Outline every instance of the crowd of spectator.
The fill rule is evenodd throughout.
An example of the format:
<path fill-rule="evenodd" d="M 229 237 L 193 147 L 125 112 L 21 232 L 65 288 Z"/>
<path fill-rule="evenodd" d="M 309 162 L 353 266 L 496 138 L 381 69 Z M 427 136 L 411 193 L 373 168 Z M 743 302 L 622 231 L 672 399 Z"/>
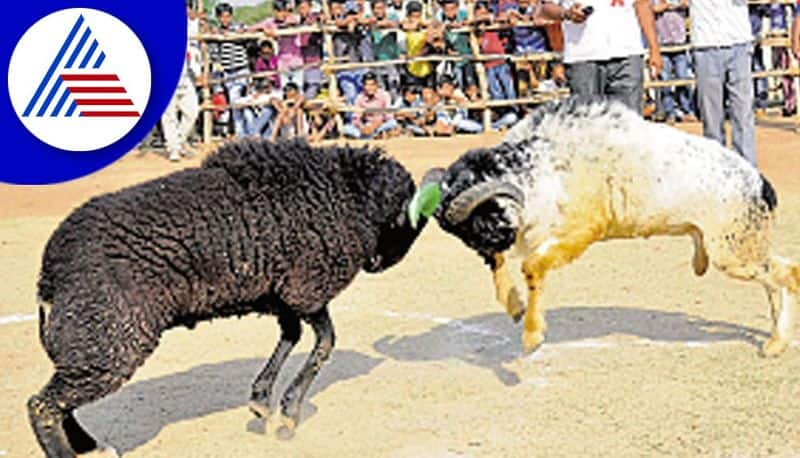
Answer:
<path fill-rule="evenodd" d="M 165 142 L 173 160 L 187 153 L 180 140 L 196 125 L 200 94 L 195 90 L 206 82 L 211 89 L 207 102 L 214 103 L 213 128 L 218 136 L 278 138 L 302 135 L 317 140 L 342 136 L 365 139 L 385 138 L 398 135 L 435 136 L 482 132 L 485 125 L 500 131 L 515 123 L 529 104 L 496 104 L 487 111 L 482 102 L 523 99 L 568 88 L 572 93 L 603 94 L 616 98 L 657 121 L 724 122 L 723 105 L 737 100 L 714 100 L 715 94 L 748 92 L 757 117 L 767 108 L 768 81 L 765 77 L 735 85 L 713 79 L 742 69 L 719 67 L 726 56 L 714 54 L 728 48 L 747 54 L 748 71 L 789 68 L 790 50 L 771 46 L 771 61 L 765 66 L 763 48 L 754 39 L 770 33 L 787 34 L 795 9 L 788 3 L 749 5 L 750 30 L 736 28 L 740 17 L 733 8 L 729 19 L 720 16 L 726 12 L 718 9 L 710 15 L 692 4 L 690 21 L 690 0 L 603 0 L 588 8 L 574 0 L 370 0 L 329 0 L 325 8 L 315 0 L 275 0 L 273 15 L 251 25 L 237 24 L 231 4 L 216 3 L 212 18 L 197 12 L 188 0 L 190 46 L 179 90 L 162 122 Z M 797 107 L 793 76 L 780 77 L 784 116 L 795 115 Z M 697 79 L 697 92 L 690 84 L 644 92 L 643 83 L 646 70 L 654 80 Z M 221 38 L 206 40 L 210 58 L 210 81 L 203 81 L 201 49 L 196 37 L 201 31 Z M 712 40 L 701 51 L 689 52 L 688 46 L 700 40 Z M 563 60 L 540 58 L 553 52 L 563 54 Z M 249 39 L 238 38 L 240 32 L 250 32 Z M 329 34 L 318 31 L 320 26 L 330 28 Z M 289 30 L 307 26 L 301 34 Z M 330 49 L 325 44 L 326 34 L 331 41 Z M 687 25 L 692 23 L 690 43 Z"/>

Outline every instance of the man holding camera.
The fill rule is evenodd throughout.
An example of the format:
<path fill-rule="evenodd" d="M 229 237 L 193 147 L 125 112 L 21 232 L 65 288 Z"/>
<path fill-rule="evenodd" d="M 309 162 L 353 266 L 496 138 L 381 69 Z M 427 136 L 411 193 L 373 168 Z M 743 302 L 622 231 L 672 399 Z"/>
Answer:
<path fill-rule="evenodd" d="M 649 49 L 649 65 L 650 75 L 654 79 L 661 73 L 662 59 L 656 35 L 653 12 L 649 0 L 587 0 L 585 4 L 570 0 L 548 0 L 542 5 L 541 15 L 547 19 L 561 20 L 564 37 L 564 62 L 567 66 L 568 85 L 573 94 L 592 95 L 604 95 L 620 101 L 641 114 L 643 97 L 643 56 L 642 34 L 646 39 Z"/>

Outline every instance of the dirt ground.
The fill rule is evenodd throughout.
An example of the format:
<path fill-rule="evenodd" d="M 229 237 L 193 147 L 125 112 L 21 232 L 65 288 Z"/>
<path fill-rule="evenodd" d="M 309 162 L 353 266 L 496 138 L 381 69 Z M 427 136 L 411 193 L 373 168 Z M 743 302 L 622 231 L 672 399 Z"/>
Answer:
<path fill-rule="evenodd" d="M 548 310 L 549 340 L 533 356 L 521 356 L 520 333 L 494 302 L 490 276 L 478 257 L 433 224 L 428 227 L 404 262 L 378 277 L 363 274 L 330 306 L 338 336 L 336 352 L 311 389 L 296 437 L 288 442 L 275 438 L 276 421 L 256 421 L 246 407 L 250 384 L 277 341 L 277 325 L 272 317 L 220 320 L 166 333 L 158 350 L 119 393 L 80 410 L 78 417 L 94 435 L 131 457 L 359 457 L 704 456 L 800 456 L 800 349 L 797 344 L 779 359 L 767 360 L 756 355 L 769 327 L 766 297 L 760 287 L 731 280 L 714 271 L 696 279 L 690 266 L 692 247 L 689 238 L 610 242 L 593 246 L 579 261 L 549 276 L 543 301 Z M 51 375 L 51 367 L 38 341 L 34 297 L 41 252 L 52 230 L 67 213 L 89 197 L 199 163 L 199 158 L 176 166 L 157 156 L 133 154 L 89 178 L 56 186 L 36 188 L 0 187 L 0 457 L 39 456 L 38 448 L 28 424 L 24 403 Z M 776 129 L 758 129 L 761 166 L 778 191 L 780 216 L 775 242 L 783 254 L 800 259 L 800 135 Z M 384 145 L 419 177 L 430 166 L 446 164 L 470 147 L 495 143 L 497 136 L 443 140 L 394 139 Z M 312 339 L 307 331 L 279 380 L 280 392 L 308 353 Z"/>

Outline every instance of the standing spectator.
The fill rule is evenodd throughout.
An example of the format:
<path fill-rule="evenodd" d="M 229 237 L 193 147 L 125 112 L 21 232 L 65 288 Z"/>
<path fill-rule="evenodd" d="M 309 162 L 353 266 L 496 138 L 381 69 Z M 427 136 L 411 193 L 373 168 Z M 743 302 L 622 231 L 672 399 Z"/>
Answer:
<path fill-rule="evenodd" d="M 305 131 L 304 106 L 304 100 L 297 84 L 292 81 L 283 86 L 284 96 L 282 102 L 274 105 L 277 110 L 277 116 L 271 134 L 270 141 L 274 142 L 279 138 L 290 138 L 303 135 Z"/>
<path fill-rule="evenodd" d="M 360 15 L 356 4 L 347 9 L 345 0 L 332 0 L 331 13 L 333 23 L 340 30 L 333 34 L 334 55 L 338 61 L 347 63 L 370 62 L 374 57 L 371 46 L 362 43 L 366 40 L 370 40 L 370 36 L 365 33 L 366 29 L 360 23 Z M 361 69 L 339 71 L 336 76 L 343 95 L 348 104 L 353 104 L 361 89 L 360 86 L 363 73 Z"/>
<path fill-rule="evenodd" d="M 278 46 L 278 55 L 277 64 L 280 75 L 281 87 L 285 87 L 289 82 L 294 82 L 300 88 L 303 84 L 303 57 L 301 51 L 301 36 L 297 34 L 277 36 L 276 32 L 280 29 L 299 25 L 301 19 L 292 13 L 289 0 L 279 0 L 274 3 L 274 13 L 273 17 L 251 27 L 251 31 L 261 29 L 269 38 L 276 39 Z"/>
<path fill-rule="evenodd" d="M 403 0 L 388 0 L 387 9 L 387 15 L 395 17 L 397 21 L 403 21 L 405 18 L 406 12 Z"/>
<path fill-rule="evenodd" d="M 372 0 L 372 19 L 374 20 L 372 34 L 372 39 L 376 61 L 387 61 L 399 59 L 401 54 L 396 31 L 386 31 L 381 29 L 397 28 L 399 24 L 399 19 L 387 9 L 386 0 Z M 376 73 L 384 89 L 386 89 L 395 100 L 399 97 L 400 87 L 400 77 L 397 66 L 392 63 L 376 68 Z"/>
<path fill-rule="evenodd" d="M 254 72 L 258 73 L 271 72 L 276 72 L 278 68 L 277 57 L 274 52 L 274 46 L 272 40 L 263 40 L 259 45 L 259 54 L 254 65 Z M 276 73 L 268 76 L 274 88 L 280 88 L 280 80 L 278 74 Z"/>
<path fill-rule="evenodd" d="M 304 71 L 303 76 L 303 90 L 305 98 L 309 100 L 314 99 L 320 93 L 323 80 L 323 73 L 321 67 L 323 35 L 319 32 L 313 32 L 300 34 L 301 53 L 303 58 Z M 311 0 L 300 0 L 297 7 L 297 11 L 299 16 L 300 24 L 304 26 L 316 26 L 320 24 L 321 18 L 318 14 L 312 11 Z"/>
<path fill-rule="evenodd" d="M 196 77 L 195 69 L 192 68 L 191 46 L 187 52 L 180 78 L 175 93 L 161 118 L 164 137 L 169 160 L 174 161 L 180 160 L 181 156 L 191 154 L 186 144 L 189 136 L 196 123 L 199 112 L 199 105 L 197 91 L 194 84 Z M 191 30 L 192 22 L 196 20 L 196 15 L 191 5 L 187 5 L 187 13 L 189 20 L 189 26 Z"/>
<path fill-rule="evenodd" d="M 486 72 L 491 98 L 495 100 L 508 100 L 516 98 L 516 94 L 510 68 L 505 59 L 500 58 L 498 59 L 490 60 L 485 63 Z M 480 49 L 483 54 L 501 55 L 506 53 L 507 38 L 501 35 L 501 31 L 493 30 L 479 30 L 477 34 L 480 41 Z M 489 10 L 486 2 L 480 1 L 475 5 L 475 20 L 481 23 L 491 23 L 493 19 Z"/>
<path fill-rule="evenodd" d="M 547 35 L 544 26 L 548 21 L 536 14 L 537 10 L 536 6 L 532 4 L 530 0 L 518 0 L 517 4 L 512 4 L 507 7 L 506 14 L 511 26 L 521 22 L 531 23 L 535 26 L 518 26 L 513 28 L 513 34 L 516 56 L 522 56 L 533 54 L 544 53 L 548 51 Z M 546 67 L 547 63 L 543 61 L 519 61 L 518 66 L 518 79 L 520 83 L 519 93 L 529 92 L 538 88 L 539 82 L 539 75 L 545 73 L 541 70 Z M 526 87 L 522 87 L 523 80 L 527 82 Z"/>
<path fill-rule="evenodd" d="M 800 60 L 800 0 L 798 0 L 797 4 L 794 11 L 795 15 L 792 27 L 791 36 L 791 45 L 796 59 Z"/>
<path fill-rule="evenodd" d="M 649 65 L 650 75 L 654 80 L 660 74 L 662 66 L 660 50 L 656 37 L 654 17 L 649 0 L 613 0 L 591 3 L 594 12 L 587 15 L 583 4 L 569 0 L 550 0 L 542 6 L 542 16 L 554 20 L 561 20 L 564 37 L 564 61 L 567 65 L 568 84 L 573 94 L 605 95 L 620 101 L 641 114 L 643 97 L 643 59 L 642 34 L 649 46 Z"/>
<path fill-rule="evenodd" d="M 343 133 L 347 136 L 353 138 L 363 138 L 367 139 L 378 138 L 390 133 L 399 127 L 397 122 L 391 114 L 374 111 L 367 111 L 354 114 L 351 123 L 343 126 Z M 377 77 L 373 72 L 367 72 L 363 78 L 363 91 L 357 97 L 355 103 L 356 108 L 367 110 L 385 110 L 391 106 L 391 99 L 388 92 L 378 86 Z"/>
<path fill-rule="evenodd" d="M 686 44 L 686 31 L 689 0 L 653 0 L 653 9 L 656 15 L 656 29 L 660 46 L 682 46 Z M 661 97 L 659 111 L 657 119 L 671 123 L 678 121 L 696 122 L 693 112 L 690 90 L 688 86 L 670 87 L 661 88 Z M 663 52 L 663 69 L 661 73 L 661 79 L 665 81 L 674 79 L 690 79 L 688 56 L 686 51 L 682 51 Z M 676 111 L 675 95 L 677 95 L 680 114 Z"/>
<path fill-rule="evenodd" d="M 753 73 L 763 72 L 766 68 L 764 62 L 763 49 L 760 43 L 760 39 L 762 32 L 762 26 L 764 18 L 768 15 L 769 9 L 766 4 L 752 4 L 748 6 L 748 14 L 750 25 L 750 29 L 754 39 L 753 53 L 751 61 L 751 69 Z M 753 80 L 755 117 L 761 118 L 766 116 L 766 110 L 768 106 L 768 79 L 761 77 Z"/>
<path fill-rule="evenodd" d="M 789 33 L 789 23 L 787 17 L 787 7 L 793 14 L 793 6 L 780 3 L 770 5 L 770 20 L 771 32 L 776 32 L 782 35 Z M 783 116 L 787 117 L 792 116 L 797 112 L 797 100 L 794 85 L 794 77 L 791 75 L 785 75 L 781 77 L 783 100 Z M 780 46 L 774 46 L 772 49 L 772 69 L 786 70 L 790 68 L 790 52 L 788 47 Z"/>
<path fill-rule="evenodd" d="M 694 55 L 699 110 L 705 136 L 722 144 L 726 144 L 724 127 L 726 108 L 731 121 L 733 149 L 750 162 L 756 166 L 755 131 L 752 84 L 751 57 L 752 35 L 748 18 L 747 3 L 739 0 L 723 0 L 712 2 L 693 0 L 690 5 L 691 33 Z"/>
<path fill-rule="evenodd" d="M 418 0 L 413 0 L 406 4 L 406 15 L 401 24 L 406 36 L 406 40 L 407 58 L 413 58 L 423 56 L 426 50 L 426 46 L 428 39 L 427 33 L 424 29 L 425 24 L 422 15 L 423 6 Z M 431 63 L 427 61 L 414 61 L 407 64 L 407 72 L 410 77 L 415 79 L 415 84 L 425 87 L 428 86 L 428 80 L 433 71 Z"/>
<path fill-rule="evenodd" d="M 272 78 L 259 78 L 254 81 L 255 92 L 248 97 L 242 99 L 242 102 L 255 102 L 257 105 L 245 107 L 243 110 L 245 121 L 245 135 L 254 137 L 267 139 L 271 137 L 272 127 L 272 121 L 279 110 L 282 98 L 282 94 L 274 87 Z"/>
<path fill-rule="evenodd" d="M 249 72 L 249 65 L 247 51 L 243 43 L 239 41 L 224 41 L 210 44 L 209 48 L 212 65 L 215 71 L 215 76 L 222 80 L 228 95 L 228 102 L 231 107 L 235 135 L 240 136 L 244 134 L 244 124 L 242 110 L 236 107 L 237 102 L 246 95 L 247 79 Z M 244 29 L 233 21 L 233 7 L 227 3 L 219 3 L 214 10 L 220 26 L 217 32 L 225 35 L 243 30 Z"/>
<path fill-rule="evenodd" d="M 422 109 L 423 103 L 419 96 L 421 91 L 418 86 L 406 85 L 404 87 L 402 97 L 397 100 L 393 107 L 402 110 L 421 108 L 416 111 L 400 111 L 395 114 L 395 118 L 401 128 L 415 136 L 423 136 L 427 135 L 424 125 L 425 121 L 424 113 Z"/>
<path fill-rule="evenodd" d="M 468 33 L 452 31 L 451 29 L 465 27 L 468 23 L 468 13 L 466 9 L 459 7 L 458 0 L 441 0 L 442 8 L 439 16 L 435 19 L 445 25 L 446 30 L 444 36 L 449 48 L 453 50 L 455 55 L 464 56 L 468 56 L 472 54 Z M 474 68 L 467 58 L 455 63 L 454 70 L 454 75 L 460 88 L 464 89 L 466 78 L 470 77 L 474 72 Z"/>

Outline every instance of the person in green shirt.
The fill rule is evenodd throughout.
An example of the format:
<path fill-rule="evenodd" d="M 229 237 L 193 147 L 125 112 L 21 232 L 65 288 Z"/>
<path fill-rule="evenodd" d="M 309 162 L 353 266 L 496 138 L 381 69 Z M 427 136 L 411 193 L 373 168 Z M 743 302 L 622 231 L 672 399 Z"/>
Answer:
<path fill-rule="evenodd" d="M 371 32 L 375 58 L 376 61 L 387 61 L 400 59 L 402 54 L 398 40 L 398 31 L 384 29 L 394 29 L 399 27 L 399 19 L 394 12 L 388 10 L 386 0 L 372 0 L 371 9 L 372 28 Z M 396 65 L 386 65 L 375 68 L 375 72 L 383 88 L 389 92 L 393 100 L 398 99 L 400 92 L 400 74 Z"/>
<path fill-rule="evenodd" d="M 441 0 L 442 7 L 437 16 L 437 21 L 445 25 L 446 30 L 445 35 L 445 39 L 458 56 L 468 56 L 472 54 L 468 33 L 452 31 L 451 29 L 461 28 L 469 24 L 468 12 L 464 9 L 460 8 L 457 0 Z M 454 76 L 458 84 L 462 89 L 466 86 L 465 81 L 469 74 L 473 73 L 472 63 L 467 59 L 457 62 L 454 66 Z"/>

